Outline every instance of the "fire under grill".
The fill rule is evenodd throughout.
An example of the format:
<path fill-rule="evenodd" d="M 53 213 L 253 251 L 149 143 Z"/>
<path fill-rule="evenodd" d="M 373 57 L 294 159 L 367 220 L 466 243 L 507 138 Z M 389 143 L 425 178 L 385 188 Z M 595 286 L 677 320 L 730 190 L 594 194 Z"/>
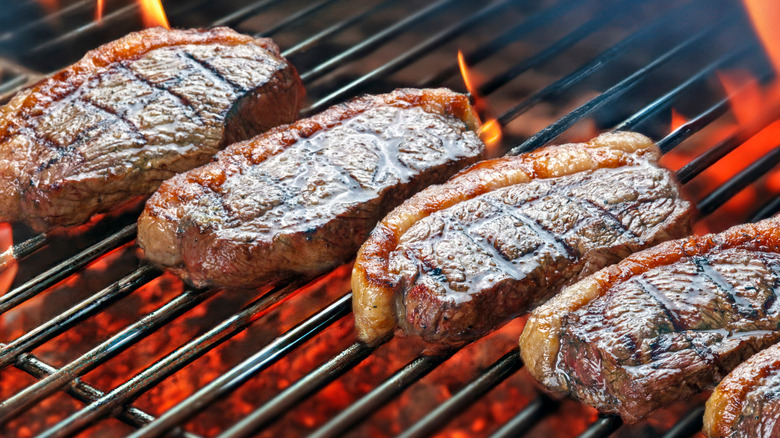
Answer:
<path fill-rule="evenodd" d="M 704 397 L 664 410 L 639 425 L 623 425 L 618 417 L 601 415 L 573 401 L 550 399 L 538 391 L 525 373 L 516 348 L 522 318 L 461 350 L 431 351 L 412 340 L 397 337 L 375 346 L 353 341 L 348 265 L 307 284 L 303 279 L 252 291 L 193 290 L 141 261 L 133 244 L 138 205 L 66 232 L 38 236 L 22 226 L 13 226 L 14 244 L 0 259 L 5 275 L 17 271 L 11 290 L 0 297 L 0 418 L 3 436 L 215 436 L 226 437 L 312 434 L 316 437 L 386 435 L 421 437 L 443 432 L 450 436 L 693 436 L 701 429 Z M 395 1 L 172 0 L 164 4 L 175 27 L 227 25 L 247 33 L 273 37 L 299 71 L 309 93 L 305 116 L 363 92 L 385 92 L 400 86 L 445 86 L 464 91 L 455 55 L 461 48 L 478 84 L 474 93 L 485 118 L 495 117 L 504 131 L 499 153 L 519 154 L 553 141 L 584 140 L 605 129 L 638 130 L 657 140 L 665 155 L 663 164 L 672 168 L 701 212 L 696 231 L 719 230 L 737 223 L 763 219 L 780 210 L 778 171 L 780 144 L 756 145 L 755 138 L 780 118 L 780 108 L 768 106 L 746 123 L 735 123 L 731 102 L 756 95 L 756 82 L 732 80 L 726 90 L 717 81 L 718 72 L 748 72 L 761 84 L 775 77 L 739 1 L 700 0 L 667 2 L 587 1 Z M 5 96 L 80 57 L 85 51 L 141 27 L 136 3 L 108 0 L 101 23 L 93 21 L 94 0 L 60 2 L 20 0 L 0 10 L 0 92 Z M 670 122 L 672 108 L 688 117 Z"/>

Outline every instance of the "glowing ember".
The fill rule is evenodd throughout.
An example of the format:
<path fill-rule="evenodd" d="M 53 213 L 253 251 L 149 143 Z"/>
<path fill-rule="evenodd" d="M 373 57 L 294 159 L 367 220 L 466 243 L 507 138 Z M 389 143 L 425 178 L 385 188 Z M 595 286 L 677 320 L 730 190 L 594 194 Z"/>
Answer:
<path fill-rule="evenodd" d="M 780 18 L 780 3 L 772 0 L 743 0 L 753 25 L 761 39 L 765 49 L 773 64 L 775 71 L 780 72 L 780 41 L 780 27 L 777 26 L 777 19 Z"/>
<path fill-rule="evenodd" d="M 485 100 L 480 98 L 477 92 L 476 77 L 468 68 L 463 53 L 459 49 L 457 58 L 460 70 L 464 83 L 474 102 L 474 105 L 480 115 L 484 115 L 486 111 L 485 104 Z M 497 147 L 500 143 L 502 137 L 501 126 L 496 119 L 490 119 L 477 130 L 480 137 L 487 147 L 489 157 L 497 155 Z"/>
<path fill-rule="evenodd" d="M 16 275 L 18 267 L 16 262 L 13 257 L 12 250 L 13 243 L 12 236 L 12 232 L 10 224 L 4 223 L 0 223 L 0 294 L 6 293 L 10 288 Z"/>
<path fill-rule="evenodd" d="M 102 21 L 104 6 L 104 0 L 97 0 L 96 10 L 95 15 L 95 19 L 98 23 Z"/>
<path fill-rule="evenodd" d="M 671 132 L 677 129 L 681 126 L 687 123 L 688 119 L 673 108 L 671 111 Z"/>
<path fill-rule="evenodd" d="M 170 29 L 170 27 L 164 10 L 160 0 L 138 0 L 141 8 L 144 25 L 146 27 L 150 27 L 161 26 L 167 29 Z"/>

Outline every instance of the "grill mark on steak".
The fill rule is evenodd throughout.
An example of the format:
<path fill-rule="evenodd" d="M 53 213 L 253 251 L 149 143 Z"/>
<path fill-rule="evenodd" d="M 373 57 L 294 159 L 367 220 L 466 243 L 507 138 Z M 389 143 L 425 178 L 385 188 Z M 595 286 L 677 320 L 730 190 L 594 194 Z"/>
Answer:
<path fill-rule="evenodd" d="M 739 297 L 731 284 L 718 272 L 711 267 L 707 256 L 696 256 L 691 259 L 696 266 L 698 271 L 705 277 L 711 281 L 722 291 L 726 293 L 730 302 L 734 304 L 737 311 L 747 316 L 755 316 L 756 312 L 750 308 L 750 302 Z"/>
<path fill-rule="evenodd" d="M 130 75 L 141 84 L 146 86 L 151 90 L 166 94 L 179 104 L 184 110 L 188 110 L 195 117 L 190 119 L 194 122 L 202 126 L 206 124 L 199 108 L 195 107 L 193 103 L 185 96 L 172 90 L 169 88 L 153 82 L 138 72 L 130 68 L 123 63 L 119 63 L 116 68 L 122 71 L 122 72 Z"/>
<path fill-rule="evenodd" d="M 641 237 L 635 232 L 627 227 L 611 212 L 607 209 L 592 200 L 588 199 L 575 199 L 572 201 L 578 202 L 581 206 L 585 207 L 586 205 L 590 206 L 594 209 L 596 213 L 605 217 L 612 220 L 616 227 L 622 230 L 623 234 L 629 234 L 633 241 L 638 241 Z"/>
<path fill-rule="evenodd" d="M 209 73 L 211 77 L 212 77 L 230 86 L 234 91 L 239 92 L 245 91 L 244 87 L 232 81 L 227 78 L 216 68 L 204 60 L 196 58 L 193 54 L 188 52 L 184 53 L 181 53 L 180 56 L 185 59 L 193 61 L 195 65 L 201 67 L 202 71 Z"/>

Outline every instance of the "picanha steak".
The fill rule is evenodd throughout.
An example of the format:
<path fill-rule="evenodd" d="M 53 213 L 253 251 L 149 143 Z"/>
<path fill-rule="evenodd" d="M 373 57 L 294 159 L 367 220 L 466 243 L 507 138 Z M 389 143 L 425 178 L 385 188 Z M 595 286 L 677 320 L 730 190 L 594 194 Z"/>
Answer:
<path fill-rule="evenodd" d="M 383 219 L 360 250 L 353 272 L 353 308 L 359 338 L 369 343 L 392 332 L 397 324 L 407 333 L 418 335 L 428 342 L 456 345 L 476 339 L 548 298 L 565 285 L 644 248 L 688 233 L 692 205 L 680 197 L 680 189 L 669 171 L 656 165 L 660 150 L 647 138 L 633 132 L 606 133 L 586 143 L 553 146 L 523 155 L 485 161 L 463 171 L 441 186 L 430 187 L 411 198 Z"/>
<path fill-rule="evenodd" d="M 776 293 L 780 280 L 780 224 L 776 218 L 758 223 L 736 226 L 724 232 L 667 242 L 638 253 L 571 286 L 534 311 L 527 322 L 520 340 L 521 355 L 528 371 L 552 392 L 571 395 L 604 412 L 620 414 L 628 423 L 638 421 L 654 410 L 698 393 L 713 386 L 745 359 L 780 340 L 780 304 Z"/>
<path fill-rule="evenodd" d="M 729 373 L 717 386 L 707 402 L 704 418 L 704 433 L 711 438 L 775 438 L 780 436 L 780 344 L 776 344 L 756 354 Z"/>
<path fill-rule="evenodd" d="M 484 152 L 484 146 L 476 133 L 478 120 L 466 96 L 444 89 L 402 89 L 388 94 L 362 97 L 333 107 L 313 117 L 271 130 L 250 140 L 232 145 L 216 155 L 213 162 L 168 180 L 149 201 L 139 221 L 138 243 L 144 248 L 147 258 L 174 271 L 195 286 L 251 287 L 297 274 L 311 276 L 332 268 L 351 258 L 376 224 L 386 213 L 414 193 L 431 184 L 442 182 L 462 168 L 478 160 Z"/>
<path fill-rule="evenodd" d="M 83 59 L 20 93 L 0 110 L 0 221 L 25 221 L 38 231 L 83 223 L 96 213 L 108 211 L 139 196 L 148 196 L 165 180 L 178 173 L 206 163 L 219 150 L 230 143 L 248 138 L 272 127 L 295 120 L 304 91 L 296 70 L 280 55 L 277 45 L 267 39 L 258 39 L 223 28 L 203 30 L 168 30 L 157 28 L 133 33 L 89 52 Z"/>

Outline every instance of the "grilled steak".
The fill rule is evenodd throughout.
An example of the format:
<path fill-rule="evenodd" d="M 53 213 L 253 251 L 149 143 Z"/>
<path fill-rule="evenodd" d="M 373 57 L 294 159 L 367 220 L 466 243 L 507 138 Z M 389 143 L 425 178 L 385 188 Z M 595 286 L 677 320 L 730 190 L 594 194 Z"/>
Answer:
<path fill-rule="evenodd" d="M 704 420 L 704 431 L 709 438 L 748 438 L 772 438 L 780 436 L 780 343 L 756 354 L 729 373 L 718 385 L 707 402 Z"/>
<path fill-rule="evenodd" d="M 359 339 L 370 342 L 390 333 L 398 323 L 405 332 L 418 335 L 430 343 L 460 344 L 478 338 L 548 298 L 566 284 L 651 245 L 689 233 L 690 204 L 680 197 L 679 188 L 668 171 L 655 165 L 660 150 L 647 138 L 634 133 L 603 134 L 589 143 L 554 146 L 520 156 L 485 161 L 455 176 L 448 183 L 420 192 L 385 218 L 360 250 L 353 272 L 353 307 Z"/>
<path fill-rule="evenodd" d="M 314 275 L 336 266 L 352 257 L 378 220 L 407 197 L 430 184 L 442 182 L 461 168 L 478 160 L 485 148 L 474 130 L 479 124 L 466 96 L 445 89 L 427 90 L 406 89 L 383 95 L 362 97 L 331 108 L 316 116 L 274 129 L 249 141 L 232 145 L 217 155 L 212 163 L 168 180 L 149 201 L 139 221 L 138 241 L 149 259 L 171 269 L 196 286 L 252 287 L 297 273 Z"/>
<path fill-rule="evenodd" d="M 570 394 L 604 412 L 619 413 L 627 422 L 637 421 L 655 409 L 695 394 L 715 384 L 737 365 L 758 351 L 780 340 L 780 306 L 775 291 L 780 283 L 780 231 L 778 220 L 771 219 L 759 223 L 737 226 L 722 233 L 671 241 L 638 253 L 571 286 L 533 312 L 520 339 L 521 354 L 529 372 L 551 391 Z"/>
<path fill-rule="evenodd" d="M 0 221 L 24 221 L 39 231 L 86 222 L 93 214 L 109 210 L 136 197 L 149 195 L 166 179 L 180 172 L 206 163 L 219 149 L 232 142 L 245 139 L 279 124 L 295 120 L 303 92 L 300 80 L 294 68 L 280 56 L 278 47 L 268 39 L 257 39 L 223 28 L 204 30 L 168 30 L 157 28 L 134 33 L 89 52 L 82 60 L 21 93 L 0 110 Z"/>

